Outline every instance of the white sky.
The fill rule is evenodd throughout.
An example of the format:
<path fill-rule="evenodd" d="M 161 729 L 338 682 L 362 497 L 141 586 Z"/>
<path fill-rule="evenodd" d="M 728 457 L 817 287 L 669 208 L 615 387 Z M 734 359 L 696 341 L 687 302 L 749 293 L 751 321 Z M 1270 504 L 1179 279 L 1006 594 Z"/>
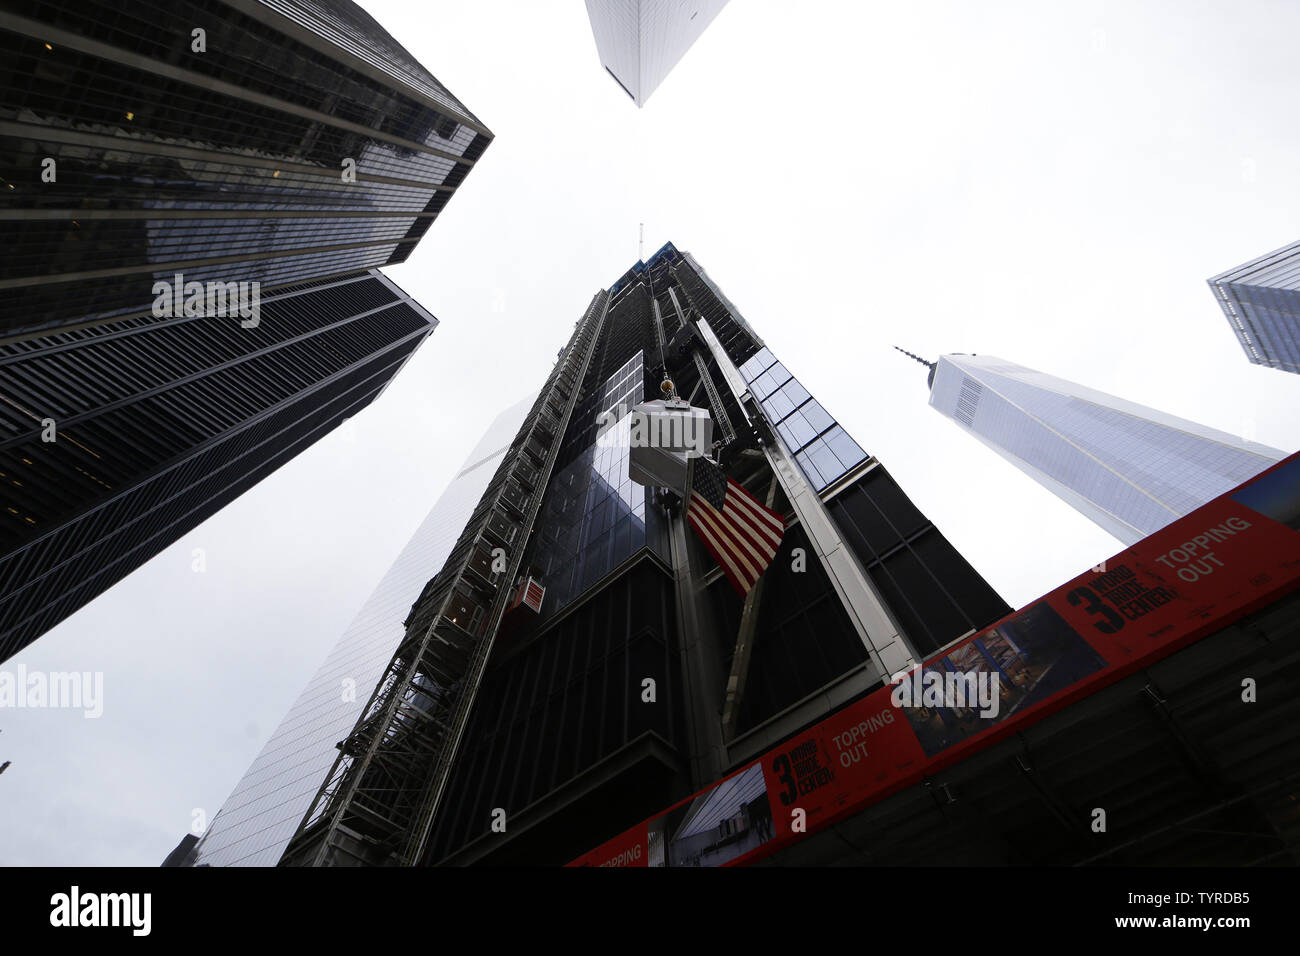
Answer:
<path fill-rule="evenodd" d="M 924 369 L 892 351 L 989 353 L 1290 451 L 1300 448 L 1300 378 L 1248 364 L 1205 283 L 1207 277 L 1299 238 L 1300 136 L 1295 121 L 1300 7 L 1291 2 L 925 3 L 733 0 L 640 111 L 602 70 L 581 1 L 377 2 L 362 4 L 498 136 L 408 263 L 388 272 L 443 322 L 382 399 L 3 666 L 104 672 L 104 716 L 35 709 L 4 714 L 0 745 L 0 864 L 157 864 L 190 827 L 194 807 L 211 818 L 492 417 L 542 380 L 595 289 L 609 285 L 637 259 L 637 223 L 645 222 L 647 255 L 668 240 L 693 253 L 783 362 L 867 450 L 881 459 L 920 508 L 1017 608 L 1120 549 L 1121 545 L 928 407 Z M 191 571 L 192 549 L 206 550 L 207 572 Z"/>

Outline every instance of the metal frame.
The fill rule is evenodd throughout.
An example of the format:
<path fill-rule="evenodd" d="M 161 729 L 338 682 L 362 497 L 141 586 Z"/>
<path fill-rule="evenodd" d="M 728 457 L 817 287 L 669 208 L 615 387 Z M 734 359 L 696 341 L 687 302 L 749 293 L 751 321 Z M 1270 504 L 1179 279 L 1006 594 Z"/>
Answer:
<path fill-rule="evenodd" d="M 516 576 L 592 355 L 592 347 L 609 311 L 609 295 L 597 292 L 515 442 L 441 572 L 430 583 L 408 619 L 408 631 L 351 734 L 340 745 L 340 754 L 286 849 L 279 865 L 420 864 L 454 761 Z M 470 577 L 470 560 L 499 505 L 521 512 L 523 533 L 511 542 L 499 542 L 511 557 L 494 587 Z M 529 491 L 513 477 L 525 454 L 539 460 Z M 480 595 L 491 597 L 486 612 L 479 603 L 469 623 L 452 616 Z"/>
<path fill-rule="evenodd" d="M 894 624 L 874 586 L 841 537 L 818 494 L 806 480 L 778 434 L 773 431 L 763 446 L 763 451 L 787 498 L 804 526 L 813 547 L 868 653 L 879 678 L 883 679 L 908 668 L 919 658 Z M 706 319 L 700 317 L 697 327 L 742 410 L 754 418 L 765 420 L 734 365 Z"/>

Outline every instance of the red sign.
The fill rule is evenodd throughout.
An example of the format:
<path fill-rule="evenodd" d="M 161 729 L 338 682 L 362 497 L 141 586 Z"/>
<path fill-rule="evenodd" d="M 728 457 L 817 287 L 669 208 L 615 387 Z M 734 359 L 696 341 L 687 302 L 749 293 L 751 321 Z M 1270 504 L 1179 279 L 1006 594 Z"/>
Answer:
<path fill-rule="evenodd" d="M 574 861 L 570 865 L 724 866 L 751 863 L 874 803 L 1285 596 L 1300 586 L 1300 462 L 1299 453 L 983 631 L 801 733 L 717 783 Z"/>
<path fill-rule="evenodd" d="M 522 597 L 523 603 L 535 612 L 539 613 L 545 590 L 541 585 L 531 578 L 528 578 L 525 584 Z"/>
<path fill-rule="evenodd" d="M 541 604 L 544 597 L 545 589 L 541 584 L 531 577 L 527 577 L 522 580 L 512 599 L 507 611 L 511 611 L 522 605 L 527 606 L 536 613 L 540 613 Z"/>

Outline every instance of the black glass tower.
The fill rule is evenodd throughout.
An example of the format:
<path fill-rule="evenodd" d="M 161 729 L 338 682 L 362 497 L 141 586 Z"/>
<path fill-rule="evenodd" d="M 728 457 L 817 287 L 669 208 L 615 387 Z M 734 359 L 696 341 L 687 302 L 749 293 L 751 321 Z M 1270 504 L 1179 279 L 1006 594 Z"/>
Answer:
<path fill-rule="evenodd" d="M 237 319 L 131 318 L 0 346 L 0 623 L 0 661 L 14 653 L 150 558 L 375 399 L 434 327 L 437 321 L 378 270 L 339 280 L 320 280 L 266 296 L 257 327 L 243 328 Z"/>
<path fill-rule="evenodd" d="M 411 610 L 405 637 L 282 860 L 282 865 L 564 863 L 876 687 L 890 674 L 1009 613 L 1009 607 L 911 502 L 879 462 L 863 450 L 787 370 L 693 258 L 668 244 L 593 298 L 454 550 Z M 677 494 L 630 481 L 627 448 L 605 440 L 610 413 L 657 395 L 667 375 L 681 396 L 710 411 L 718 460 L 729 476 L 786 519 L 781 548 L 757 585 L 742 598 L 688 527 Z M 545 588 L 537 606 L 521 599 Z"/>
<path fill-rule="evenodd" d="M 405 260 L 491 140 L 491 133 L 370 16 L 349 0 L 11 0 L 0 11 L 0 238 L 7 252 L 0 273 L 0 659 L 8 657 L 373 400 L 437 323 L 374 267 Z"/>
<path fill-rule="evenodd" d="M 308 280 L 342 275 L 405 260 L 489 143 L 492 134 L 370 16 L 348 0 L 7 0 L 0 13 L 0 240 L 8 253 L 0 267 L 0 341 L 61 327 L 80 326 L 151 308 L 153 282 L 182 274 L 186 281 L 258 281 L 264 293 Z"/>

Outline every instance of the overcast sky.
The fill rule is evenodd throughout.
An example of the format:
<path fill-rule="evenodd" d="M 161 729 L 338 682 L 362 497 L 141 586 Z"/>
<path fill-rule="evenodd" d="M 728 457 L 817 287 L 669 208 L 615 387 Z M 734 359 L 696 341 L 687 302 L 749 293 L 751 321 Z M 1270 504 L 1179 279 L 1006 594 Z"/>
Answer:
<path fill-rule="evenodd" d="M 1294 120 L 1300 77 L 1300 5 L 1288 1 L 1059 3 L 733 0 L 640 111 L 601 68 L 581 0 L 367 1 L 362 4 L 497 134 L 496 139 L 407 263 L 387 271 L 443 323 L 380 400 L 3 666 L 104 672 L 104 716 L 90 721 L 74 711 L 19 710 L 2 715 L 0 756 L 0 863 L 156 865 L 188 830 L 195 807 L 212 817 L 493 416 L 544 378 L 595 289 L 609 286 L 638 258 L 637 224 L 644 221 L 646 255 L 668 240 L 693 253 L 776 354 L 1016 608 L 1121 549 L 1117 542 L 926 405 L 925 370 L 890 349 L 896 344 L 932 358 L 945 351 L 991 354 L 1290 451 L 1300 448 L 1300 377 L 1248 364 L 1204 280 L 1300 237 L 1300 133 Z M 191 570 L 193 549 L 206 551 L 206 572 Z"/>

